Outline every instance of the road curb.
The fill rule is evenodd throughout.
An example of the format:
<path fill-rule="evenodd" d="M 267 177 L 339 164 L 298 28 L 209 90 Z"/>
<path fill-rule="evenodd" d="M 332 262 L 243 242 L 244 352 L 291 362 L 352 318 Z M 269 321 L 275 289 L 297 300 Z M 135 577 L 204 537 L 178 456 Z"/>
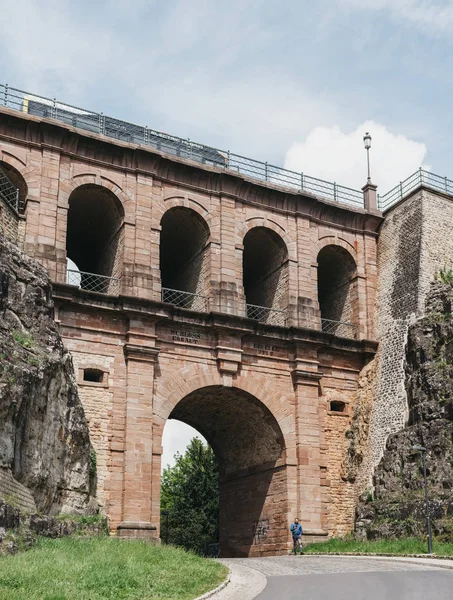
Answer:
<path fill-rule="evenodd" d="M 385 559 L 389 560 L 392 559 L 398 562 L 403 562 L 407 564 L 424 564 L 427 566 L 453 570 L 453 557 L 440 555 L 442 556 L 432 555 L 434 556 L 415 554 L 401 554 L 377 553 L 327 553 L 320 552 L 316 553 L 305 554 L 304 557 L 316 556 L 314 557 L 325 556 L 330 556 L 350 558 L 350 557 L 365 558 Z"/>
<path fill-rule="evenodd" d="M 205 600 L 211 597 L 225 589 L 228 584 L 230 583 L 231 577 L 231 571 L 229 567 L 228 569 L 228 573 L 226 579 L 216 588 L 194 599 L 197 600 Z"/>

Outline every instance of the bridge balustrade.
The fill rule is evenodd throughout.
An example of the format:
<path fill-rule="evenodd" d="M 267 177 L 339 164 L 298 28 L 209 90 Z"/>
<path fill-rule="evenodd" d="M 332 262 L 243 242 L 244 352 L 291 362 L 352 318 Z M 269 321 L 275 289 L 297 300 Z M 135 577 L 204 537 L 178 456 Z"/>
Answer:
<path fill-rule="evenodd" d="M 71 270 L 67 269 L 67 284 L 76 286 L 81 289 L 88 291 L 111 295 L 119 295 L 120 291 L 120 279 L 103 275 L 76 270 Z"/>
<path fill-rule="evenodd" d="M 167 288 L 162 288 L 162 302 L 183 308 L 201 312 L 208 312 L 209 304 L 209 298 L 203 295 Z"/>
<path fill-rule="evenodd" d="M 247 318 L 253 319 L 267 324 L 280 326 L 285 327 L 287 322 L 287 310 L 282 310 L 274 309 L 266 307 L 249 304 L 246 304 L 246 310 Z"/>
<path fill-rule="evenodd" d="M 340 337 L 354 339 L 358 339 L 358 335 L 359 331 L 358 325 L 342 321 L 336 321 L 328 319 L 322 318 L 321 321 L 321 328 L 323 332 L 335 335 L 335 336 Z"/>

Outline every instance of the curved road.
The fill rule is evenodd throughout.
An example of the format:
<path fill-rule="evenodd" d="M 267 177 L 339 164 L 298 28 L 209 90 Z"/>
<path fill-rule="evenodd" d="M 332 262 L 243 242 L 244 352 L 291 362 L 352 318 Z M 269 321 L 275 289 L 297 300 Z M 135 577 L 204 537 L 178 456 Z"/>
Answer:
<path fill-rule="evenodd" d="M 264 590 L 257 596 L 255 600 L 418 600 L 453 600 L 453 570 L 430 565 L 372 558 L 315 556 L 305 555 L 262 558 L 236 559 L 227 561 L 256 570 L 266 576 L 267 584 Z"/>

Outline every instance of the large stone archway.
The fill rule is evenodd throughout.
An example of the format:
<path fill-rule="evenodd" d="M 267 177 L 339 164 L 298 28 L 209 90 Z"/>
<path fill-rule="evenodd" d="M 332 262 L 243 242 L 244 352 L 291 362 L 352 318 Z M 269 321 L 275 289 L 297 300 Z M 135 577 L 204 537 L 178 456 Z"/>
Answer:
<path fill-rule="evenodd" d="M 219 464 L 220 482 L 219 535 L 221 556 L 246 556 L 269 553 L 273 554 L 286 552 L 288 537 L 287 531 L 288 511 L 286 457 L 284 437 L 276 419 L 265 405 L 253 395 L 241 389 L 216 385 L 197 389 L 181 399 L 168 417 L 187 423 L 199 431 L 208 441 L 214 450 Z"/>

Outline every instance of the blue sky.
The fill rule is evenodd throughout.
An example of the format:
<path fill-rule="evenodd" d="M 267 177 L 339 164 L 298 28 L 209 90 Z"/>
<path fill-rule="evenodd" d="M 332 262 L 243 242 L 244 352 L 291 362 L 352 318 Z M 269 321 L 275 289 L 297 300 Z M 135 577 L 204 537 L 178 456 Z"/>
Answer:
<path fill-rule="evenodd" d="M 373 178 L 382 193 L 422 165 L 453 179 L 453 146 L 449 138 L 453 127 L 452 94 L 453 2 L 442 0 L 276 0 L 149 0 L 85 1 L 17 0 L 3 3 L 0 27 L 0 79 L 12 86 L 171 133 L 355 187 L 365 184 L 366 162 L 361 138 L 368 129 L 374 138 L 371 157 Z M 170 453 L 178 448 L 171 442 Z"/>

